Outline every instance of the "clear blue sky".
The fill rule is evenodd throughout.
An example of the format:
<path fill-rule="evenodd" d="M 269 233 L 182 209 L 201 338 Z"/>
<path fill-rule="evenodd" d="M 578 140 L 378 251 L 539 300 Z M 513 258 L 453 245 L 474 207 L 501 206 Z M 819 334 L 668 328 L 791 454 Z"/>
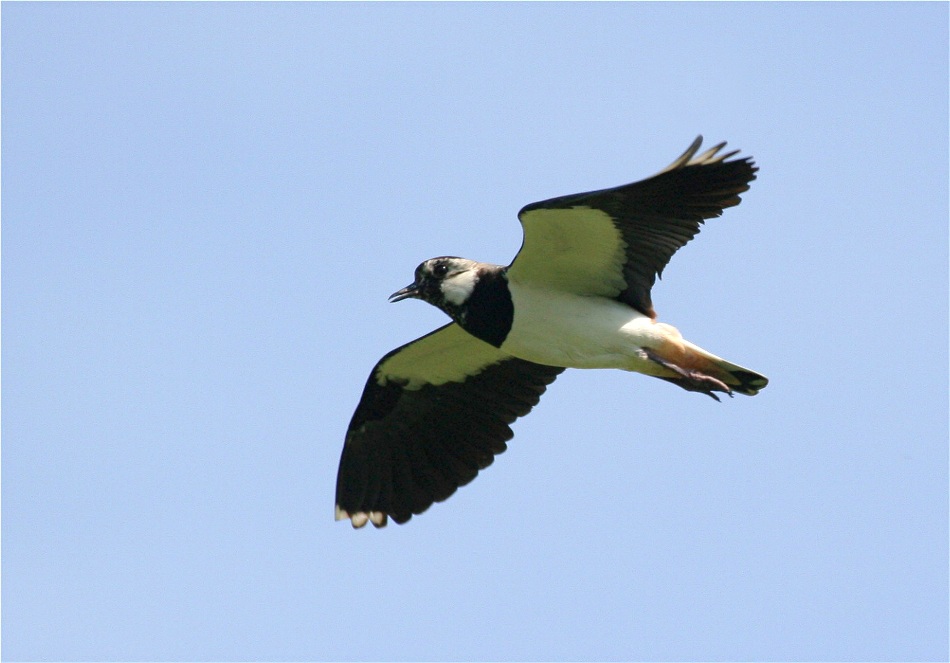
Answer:
<path fill-rule="evenodd" d="M 2 15 L 2 636 L 4 659 L 659 659 L 946 660 L 948 653 L 948 4 L 4 4 Z M 506 264 L 521 245 L 516 210 L 530 201 L 638 180 L 664 167 L 699 133 L 753 154 L 762 170 L 745 199 L 676 256 L 653 295 L 659 314 L 696 343 L 772 378 L 762 395 L 719 403 L 643 376 L 618 372 L 567 372 L 516 430 L 510 449 L 473 483 L 404 527 L 357 531 L 333 520 L 333 488 L 344 432 L 369 371 L 382 354 L 444 323 L 442 313 L 419 302 L 386 303 L 422 259 L 446 253 Z"/>

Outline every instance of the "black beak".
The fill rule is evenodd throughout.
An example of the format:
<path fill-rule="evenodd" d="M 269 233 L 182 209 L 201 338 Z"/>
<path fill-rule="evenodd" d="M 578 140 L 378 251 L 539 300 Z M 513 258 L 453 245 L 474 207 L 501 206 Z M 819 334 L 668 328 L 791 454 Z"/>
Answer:
<path fill-rule="evenodd" d="M 419 298 L 419 286 L 415 283 L 413 283 L 408 286 L 399 290 L 391 295 L 388 300 L 392 303 L 400 301 L 409 298 Z"/>

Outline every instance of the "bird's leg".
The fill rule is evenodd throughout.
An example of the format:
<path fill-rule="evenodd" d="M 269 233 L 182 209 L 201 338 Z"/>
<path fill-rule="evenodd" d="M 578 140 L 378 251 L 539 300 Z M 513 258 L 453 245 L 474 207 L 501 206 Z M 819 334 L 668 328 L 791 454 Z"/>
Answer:
<path fill-rule="evenodd" d="M 648 348 L 642 348 L 643 353 L 648 359 L 673 372 L 680 377 L 669 379 L 684 389 L 706 394 L 715 400 L 720 401 L 714 392 L 726 393 L 733 398 L 732 389 L 720 380 L 695 370 L 687 370 L 665 359 Z"/>

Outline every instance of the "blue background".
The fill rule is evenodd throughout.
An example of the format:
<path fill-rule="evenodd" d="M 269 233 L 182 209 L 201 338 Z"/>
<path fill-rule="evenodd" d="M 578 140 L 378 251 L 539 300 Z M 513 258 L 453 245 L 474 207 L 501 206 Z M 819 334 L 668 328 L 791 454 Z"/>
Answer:
<path fill-rule="evenodd" d="M 946 660 L 948 655 L 948 29 L 948 4 L 4 4 L 2 15 L 2 640 L 5 659 L 663 659 Z M 719 403 L 642 376 L 609 371 L 567 372 L 516 430 L 510 449 L 468 487 L 403 527 L 357 531 L 332 519 L 335 473 L 345 429 L 371 366 L 382 354 L 444 323 L 442 313 L 418 302 L 386 303 L 424 258 L 450 253 L 505 265 L 521 245 L 516 210 L 531 201 L 639 180 L 668 165 L 699 132 L 754 156 L 762 171 L 743 201 L 676 255 L 653 296 L 659 315 L 701 346 L 772 378 L 762 395 Z"/>

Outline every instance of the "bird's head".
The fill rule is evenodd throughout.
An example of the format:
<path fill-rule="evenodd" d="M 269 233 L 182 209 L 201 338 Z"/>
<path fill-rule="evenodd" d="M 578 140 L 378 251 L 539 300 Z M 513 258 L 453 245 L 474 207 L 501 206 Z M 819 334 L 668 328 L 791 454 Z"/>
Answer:
<path fill-rule="evenodd" d="M 389 299 L 394 302 L 409 298 L 416 298 L 425 301 L 442 310 L 457 321 L 479 278 L 478 269 L 479 263 L 459 257 L 445 256 L 424 261 L 416 268 L 414 283 L 392 294 Z"/>

